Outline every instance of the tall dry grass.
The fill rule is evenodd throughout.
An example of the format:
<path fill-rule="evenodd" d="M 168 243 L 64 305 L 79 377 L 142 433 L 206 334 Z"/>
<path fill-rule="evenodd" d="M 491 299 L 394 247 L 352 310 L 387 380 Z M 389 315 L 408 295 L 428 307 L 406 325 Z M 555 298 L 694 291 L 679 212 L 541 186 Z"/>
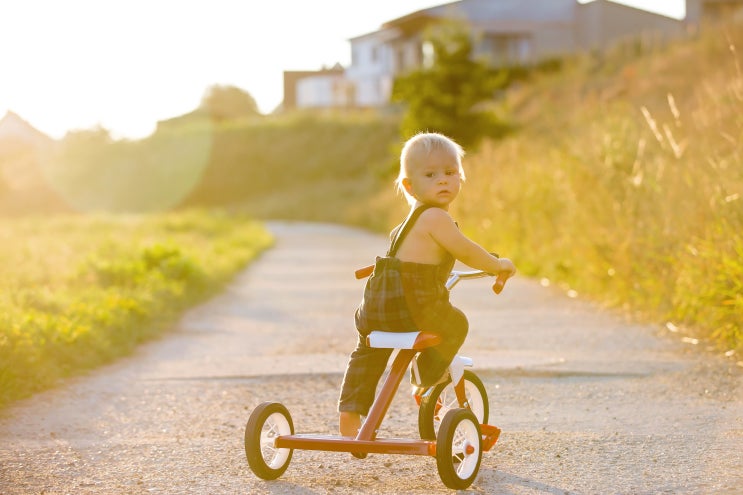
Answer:
<path fill-rule="evenodd" d="M 725 350 L 743 347 L 743 79 L 741 68 L 743 30 L 737 25 L 706 33 L 702 38 L 669 46 L 658 53 L 639 56 L 606 69 L 608 56 L 599 63 L 589 57 L 576 61 L 561 74 L 544 77 L 511 94 L 510 102 L 523 128 L 502 142 L 490 144 L 467 160 L 469 179 L 459 211 L 474 236 L 515 258 L 523 273 L 548 279 L 562 287 L 627 310 L 646 319 L 665 323 L 670 330 L 683 332 L 688 343 L 710 338 Z"/>

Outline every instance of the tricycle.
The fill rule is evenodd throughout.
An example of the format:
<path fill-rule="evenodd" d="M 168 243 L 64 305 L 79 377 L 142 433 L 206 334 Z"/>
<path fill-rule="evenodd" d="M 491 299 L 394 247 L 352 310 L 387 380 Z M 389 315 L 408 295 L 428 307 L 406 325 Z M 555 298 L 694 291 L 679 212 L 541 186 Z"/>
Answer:
<path fill-rule="evenodd" d="M 386 454 L 419 455 L 435 457 L 440 478 L 447 487 L 454 489 L 464 489 L 470 486 L 477 476 L 483 453 L 492 449 L 499 437 L 501 429 L 488 424 L 489 404 L 485 386 L 474 372 L 464 368 L 473 366 L 473 360 L 457 355 L 450 364 L 448 378 L 433 387 L 413 387 L 413 396 L 419 407 L 418 419 L 419 439 L 399 438 L 378 438 L 377 433 L 409 366 L 415 383 L 418 375 L 414 358 L 417 353 L 440 342 L 439 335 L 423 331 L 401 333 L 373 331 L 366 337 L 369 347 L 391 348 L 398 350 L 388 374 L 356 437 L 319 434 L 296 434 L 291 416 L 287 408 L 279 402 L 264 402 L 253 410 L 247 422 L 244 439 L 245 451 L 249 466 L 255 475 L 265 480 L 272 480 L 281 476 L 287 469 L 295 449 L 340 452 L 347 452 L 363 460 L 369 453 Z M 449 291 L 461 280 L 494 276 L 482 271 L 455 271 L 451 272 L 446 284 Z M 492 288 L 500 294 L 506 279 L 498 276 Z M 372 266 L 356 271 L 357 278 L 364 278 L 370 274 Z"/>

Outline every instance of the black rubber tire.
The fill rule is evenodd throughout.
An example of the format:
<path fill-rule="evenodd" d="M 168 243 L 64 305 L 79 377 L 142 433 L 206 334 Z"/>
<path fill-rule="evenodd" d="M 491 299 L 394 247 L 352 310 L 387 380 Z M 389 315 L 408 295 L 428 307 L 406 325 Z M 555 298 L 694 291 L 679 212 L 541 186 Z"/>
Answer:
<path fill-rule="evenodd" d="M 473 483 L 478 474 L 482 456 L 482 439 L 480 425 L 477 419 L 469 409 L 452 409 L 444 417 L 441 424 L 436 442 L 436 456 L 438 472 L 443 483 L 449 488 L 457 490 L 464 490 Z M 468 445 L 474 448 L 473 452 L 465 455 L 464 450 Z"/>
<path fill-rule="evenodd" d="M 448 412 L 449 408 L 441 408 L 439 402 L 445 389 L 451 385 L 451 380 L 436 385 L 430 394 L 426 394 L 421 400 L 418 417 L 419 432 L 422 440 L 435 440 L 442 417 Z M 463 377 L 468 400 L 472 403 L 471 407 L 480 424 L 487 424 L 489 417 L 489 405 L 487 393 L 484 385 L 480 378 L 473 372 L 465 369 Z M 472 392 L 479 394 L 479 399 L 471 397 Z M 475 403 L 482 405 L 482 410 L 478 411 Z M 454 393 L 451 387 L 447 392 L 447 396 Z M 455 408 L 462 407 L 456 404 Z"/>
<path fill-rule="evenodd" d="M 277 402 L 264 402 L 254 409 L 247 422 L 245 432 L 245 452 L 249 466 L 255 475 L 265 480 L 273 480 L 279 477 L 286 471 L 293 453 L 293 449 L 276 449 L 269 445 L 272 438 L 278 435 L 289 435 L 294 434 L 294 428 L 292 420 L 287 408 L 282 404 Z M 269 431 L 264 432 L 264 427 L 270 427 Z"/>

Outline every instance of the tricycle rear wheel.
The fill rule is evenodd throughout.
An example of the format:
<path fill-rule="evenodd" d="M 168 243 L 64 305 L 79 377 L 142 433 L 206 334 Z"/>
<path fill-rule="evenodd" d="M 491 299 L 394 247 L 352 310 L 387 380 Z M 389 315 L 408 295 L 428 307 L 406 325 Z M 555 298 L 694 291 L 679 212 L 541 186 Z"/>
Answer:
<path fill-rule="evenodd" d="M 245 431 L 245 452 L 249 466 L 256 476 L 265 480 L 274 480 L 283 474 L 288 466 L 293 453 L 293 449 L 275 447 L 275 439 L 279 436 L 291 435 L 295 432 L 292 420 L 287 408 L 283 404 L 276 402 L 263 402 L 251 414 L 247 423 Z"/>

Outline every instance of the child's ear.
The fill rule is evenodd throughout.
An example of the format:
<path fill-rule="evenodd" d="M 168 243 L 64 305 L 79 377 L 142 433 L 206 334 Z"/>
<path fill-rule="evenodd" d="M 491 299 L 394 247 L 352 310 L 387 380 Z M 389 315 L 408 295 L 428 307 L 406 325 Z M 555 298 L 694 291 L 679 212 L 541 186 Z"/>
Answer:
<path fill-rule="evenodd" d="M 412 184 L 410 179 L 406 177 L 402 179 L 402 185 L 407 192 L 408 193 L 412 195 Z"/>

